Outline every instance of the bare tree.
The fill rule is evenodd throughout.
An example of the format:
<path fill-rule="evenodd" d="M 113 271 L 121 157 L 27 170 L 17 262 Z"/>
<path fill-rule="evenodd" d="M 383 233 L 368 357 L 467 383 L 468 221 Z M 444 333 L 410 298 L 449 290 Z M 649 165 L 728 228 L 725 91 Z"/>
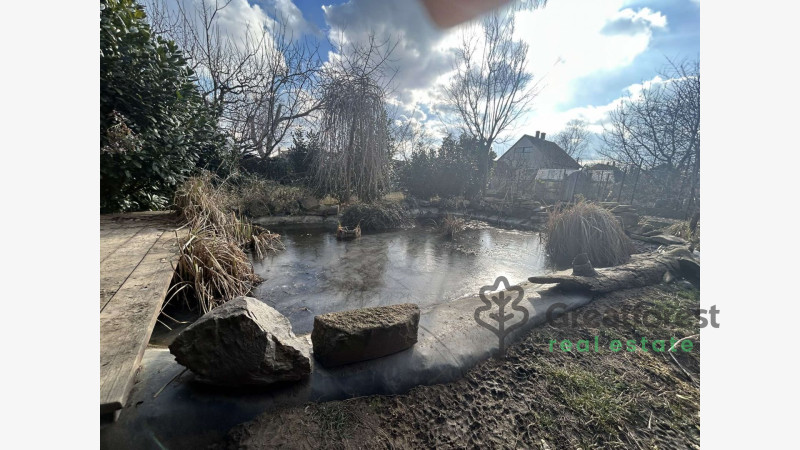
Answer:
<path fill-rule="evenodd" d="M 658 169 L 663 175 L 654 179 L 663 197 L 683 201 L 688 211 L 697 208 L 699 199 L 700 121 L 700 80 L 699 61 L 685 61 L 677 63 L 669 61 L 668 67 L 660 72 L 662 79 L 644 86 L 640 92 L 623 100 L 609 115 L 609 119 L 602 136 L 605 147 L 599 152 L 613 161 L 646 170 Z"/>
<path fill-rule="evenodd" d="M 570 156 L 576 159 L 582 156 L 588 146 L 590 134 L 585 121 L 578 119 L 573 119 L 568 122 L 564 129 L 554 135 L 553 141 L 557 144 Z"/>
<path fill-rule="evenodd" d="M 532 82 L 533 76 L 528 71 L 528 44 L 513 39 L 514 27 L 514 17 L 512 12 L 494 12 L 484 18 L 481 24 L 481 33 L 471 33 L 467 31 L 463 34 L 461 46 L 456 52 L 455 73 L 451 83 L 445 90 L 446 99 L 461 121 L 466 132 L 479 140 L 487 157 L 478 168 L 485 184 L 488 176 L 490 152 L 499 135 L 527 111 L 537 92 Z"/>
<path fill-rule="evenodd" d="M 164 0 L 152 0 L 148 7 L 153 30 L 176 42 L 188 58 L 191 67 L 197 75 L 197 81 L 204 96 L 217 113 L 221 126 L 228 131 L 230 139 L 240 154 L 255 154 L 263 158 L 271 157 L 297 122 L 319 110 L 322 105 L 318 92 L 321 63 L 318 43 L 310 38 L 294 35 L 286 28 L 284 19 L 278 16 L 271 22 L 259 24 L 256 30 L 252 24 L 241 24 L 246 30 L 237 38 L 220 25 L 221 16 L 232 0 L 221 0 L 197 2 L 175 1 L 175 10 L 171 10 Z"/>
<path fill-rule="evenodd" d="M 434 147 L 435 140 L 431 133 L 427 130 L 423 124 L 414 120 L 408 119 L 406 120 L 393 120 L 390 129 L 394 146 L 394 152 L 393 157 L 398 157 L 404 161 L 408 161 L 409 157 L 416 152 L 423 151 L 428 151 Z"/>
<path fill-rule="evenodd" d="M 389 140 L 389 123 L 386 107 L 386 97 L 387 83 L 382 83 L 387 77 L 389 58 L 396 45 L 388 41 L 378 42 L 373 35 L 365 42 L 353 42 L 337 49 L 337 56 L 325 67 L 325 81 L 320 129 L 320 151 L 316 153 L 313 165 L 320 192 L 331 193 L 344 201 L 355 194 L 361 201 L 375 201 L 388 189 L 391 172 Z"/>
<path fill-rule="evenodd" d="M 278 146 L 282 143 L 298 120 L 306 118 L 319 110 L 323 106 L 319 91 L 319 71 L 321 66 L 317 44 L 304 39 L 296 40 L 287 32 L 283 23 L 279 23 L 277 30 L 270 35 L 270 39 L 262 41 L 261 48 L 253 52 L 252 62 L 244 67 L 245 79 L 253 80 L 246 94 L 237 107 L 231 109 L 227 118 L 230 122 L 238 147 L 245 153 L 255 153 L 264 158 L 271 156 Z"/>

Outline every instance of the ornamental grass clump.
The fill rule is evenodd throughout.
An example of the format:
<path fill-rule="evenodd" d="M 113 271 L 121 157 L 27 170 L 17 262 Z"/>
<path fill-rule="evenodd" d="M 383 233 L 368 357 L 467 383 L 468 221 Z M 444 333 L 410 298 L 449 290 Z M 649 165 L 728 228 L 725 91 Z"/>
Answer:
<path fill-rule="evenodd" d="M 584 202 L 580 202 L 571 206 L 557 208 L 549 214 L 546 230 L 543 236 L 546 251 L 553 262 L 558 266 L 563 267 L 570 266 L 576 255 L 586 253 L 594 267 L 604 267 L 622 264 L 628 260 L 633 250 L 633 246 L 616 217 L 607 210 L 595 204 Z"/>
<path fill-rule="evenodd" d="M 283 249 L 280 236 L 237 216 L 233 209 L 237 199 L 226 186 L 212 175 L 207 173 L 200 176 L 189 178 L 177 191 L 175 201 L 178 210 L 187 223 L 188 234 L 181 241 L 177 273 L 180 281 L 176 292 L 189 288 L 204 314 L 224 302 L 239 296 L 248 294 L 259 280 L 244 249 L 251 250 L 259 260 L 268 253 Z"/>
<path fill-rule="evenodd" d="M 447 238 L 452 239 L 459 233 L 465 229 L 465 223 L 464 219 L 448 214 L 444 218 L 439 225 L 439 229 Z"/>

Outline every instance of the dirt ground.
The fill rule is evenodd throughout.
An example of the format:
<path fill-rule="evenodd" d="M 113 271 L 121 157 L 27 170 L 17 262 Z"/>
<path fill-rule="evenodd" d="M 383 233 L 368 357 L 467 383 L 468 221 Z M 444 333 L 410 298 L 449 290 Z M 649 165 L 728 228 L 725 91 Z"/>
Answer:
<path fill-rule="evenodd" d="M 534 448 L 547 449 L 637 448 L 646 449 L 699 448 L 699 337 L 692 338 L 694 346 L 688 353 L 680 350 L 671 354 L 652 350 L 651 340 L 674 338 L 680 339 L 700 332 L 692 311 L 699 307 L 699 292 L 681 283 L 613 292 L 578 310 L 582 319 L 565 325 L 563 321 L 533 330 L 529 335 L 508 349 L 506 360 L 489 360 L 473 368 L 463 379 L 449 384 L 418 387 L 403 395 L 367 397 L 295 407 L 263 415 L 230 431 L 226 441 L 218 446 L 225 448 Z M 577 346 L 579 340 L 589 341 L 590 352 L 560 351 L 560 343 L 567 339 Z M 610 352 L 611 341 L 621 339 L 623 350 Z M 626 340 L 636 340 L 637 351 L 627 351 Z M 598 315 L 607 321 L 604 325 L 588 318 Z M 646 338 L 648 352 L 641 351 L 641 339 Z M 595 335 L 599 351 L 594 351 Z M 550 340 L 556 341 L 551 352 Z"/>

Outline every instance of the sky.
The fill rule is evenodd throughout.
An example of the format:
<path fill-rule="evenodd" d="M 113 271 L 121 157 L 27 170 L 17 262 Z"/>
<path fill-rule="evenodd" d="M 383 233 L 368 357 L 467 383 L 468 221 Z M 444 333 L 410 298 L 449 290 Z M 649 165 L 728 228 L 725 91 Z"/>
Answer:
<path fill-rule="evenodd" d="M 608 112 L 624 96 L 657 77 L 667 60 L 698 59 L 700 46 L 700 1 L 696 0 L 549 0 L 544 8 L 517 12 L 515 37 L 529 44 L 529 69 L 540 90 L 529 112 L 503 133 L 494 150 L 500 155 L 522 135 L 542 131 L 551 136 L 557 132 L 571 119 L 584 119 L 594 133 L 600 133 Z M 233 0 L 223 13 L 225 25 L 242 31 L 246 22 L 268 21 L 277 16 L 284 17 L 294 34 L 311 36 L 320 40 L 322 53 L 330 58 L 332 50 L 328 39 L 364 40 L 371 32 L 399 43 L 392 54 L 392 66 L 397 71 L 392 80 L 391 112 L 398 121 L 411 121 L 416 126 L 423 127 L 435 138 L 441 138 L 453 125 L 443 115 L 441 88 L 447 81 L 453 66 L 453 50 L 471 23 L 444 30 L 433 25 L 422 5 L 414 0 L 351 0 L 344 2 L 320 2 L 309 0 Z M 585 158 L 590 160 L 600 140 L 595 137 Z"/>

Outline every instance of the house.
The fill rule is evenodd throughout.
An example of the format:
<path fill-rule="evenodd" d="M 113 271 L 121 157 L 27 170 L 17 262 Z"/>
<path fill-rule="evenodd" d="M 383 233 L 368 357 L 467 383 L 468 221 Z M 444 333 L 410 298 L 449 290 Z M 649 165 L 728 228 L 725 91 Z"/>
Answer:
<path fill-rule="evenodd" d="M 490 188 L 495 191 L 504 192 L 512 191 L 514 195 L 533 194 L 536 189 L 536 181 L 548 190 L 555 187 L 550 185 L 556 182 L 560 183 L 565 177 L 581 168 L 580 164 L 571 157 L 559 146 L 554 142 L 546 140 L 546 133 L 541 133 L 537 131 L 535 136 L 525 134 L 497 160 L 494 174 Z M 544 194 L 540 189 L 538 194 Z"/>

